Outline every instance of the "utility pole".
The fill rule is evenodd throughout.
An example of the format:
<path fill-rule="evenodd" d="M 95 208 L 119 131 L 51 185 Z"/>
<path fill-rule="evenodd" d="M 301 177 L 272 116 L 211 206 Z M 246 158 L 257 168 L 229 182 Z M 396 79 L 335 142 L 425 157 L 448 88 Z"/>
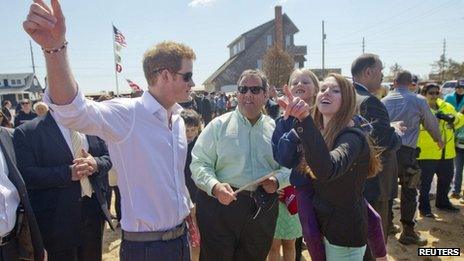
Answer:
<path fill-rule="evenodd" d="M 364 55 L 365 51 L 365 39 L 363 36 L 362 41 L 362 52 Z"/>
<path fill-rule="evenodd" d="M 324 29 L 324 20 L 322 20 L 322 78 L 325 78 L 325 43 L 326 35 Z"/>
<path fill-rule="evenodd" d="M 442 66 L 441 75 L 441 80 L 444 81 L 444 77 L 446 60 L 446 38 L 444 38 L 443 43 L 443 48 L 442 59 L 441 64 L 442 62 L 441 68 Z"/>
<path fill-rule="evenodd" d="M 32 63 L 32 67 L 34 75 L 35 75 L 35 65 L 33 53 L 31 40 L 29 40 L 30 47 L 31 59 Z"/>

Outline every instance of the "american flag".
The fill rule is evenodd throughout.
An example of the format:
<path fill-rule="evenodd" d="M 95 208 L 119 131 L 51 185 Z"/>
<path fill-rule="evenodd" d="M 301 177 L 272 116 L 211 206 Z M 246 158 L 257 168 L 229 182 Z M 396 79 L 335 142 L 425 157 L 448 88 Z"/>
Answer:
<path fill-rule="evenodd" d="M 127 45 L 127 43 L 126 43 L 124 35 L 113 25 L 114 37 L 115 42 L 124 47 L 128 46 Z"/>
<path fill-rule="evenodd" d="M 129 85 L 133 92 L 143 91 L 142 90 L 136 83 L 135 83 L 128 79 L 126 79 Z"/>

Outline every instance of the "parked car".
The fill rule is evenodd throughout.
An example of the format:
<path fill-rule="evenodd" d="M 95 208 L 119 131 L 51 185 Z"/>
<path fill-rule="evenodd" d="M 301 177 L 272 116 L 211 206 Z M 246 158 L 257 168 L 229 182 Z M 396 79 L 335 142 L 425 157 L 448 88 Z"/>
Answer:
<path fill-rule="evenodd" d="M 454 92 L 455 88 L 457 85 L 457 80 L 453 80 L 449 81 L 444 82 L 441 87 L 441 92 L 444 98 L 446 95 Z"/>

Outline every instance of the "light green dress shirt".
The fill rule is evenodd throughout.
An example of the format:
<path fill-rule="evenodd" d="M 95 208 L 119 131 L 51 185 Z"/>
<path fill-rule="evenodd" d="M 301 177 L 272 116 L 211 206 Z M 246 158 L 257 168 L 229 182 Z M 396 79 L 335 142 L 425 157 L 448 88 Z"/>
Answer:
<path fill-rule="evenodd" d="M 273 171 L 277 173 L 276 177 L 279 183 L 279 187 L 282 188 L 289 185 L 290 170 L 281 166 L 274 160 L 273 156 L 271 139 L 275 127 L 275 123 L 273 119 L 265 115 L 261 115 L 257 122 L 253 125 L 237 110 L 222 115 L 212 120 L 200 134 L 192 151 L 192 161 L 190 167 L 192 174 L 192 178 L 198 187 L 207 193 L 212 196 L 212 188 L 218 183 L 228 183 L 233 187 L 238 188 L 268 174 Z M 256 189 L 256 187 L 251 187 L 247 189 L 251 191 Z"/>

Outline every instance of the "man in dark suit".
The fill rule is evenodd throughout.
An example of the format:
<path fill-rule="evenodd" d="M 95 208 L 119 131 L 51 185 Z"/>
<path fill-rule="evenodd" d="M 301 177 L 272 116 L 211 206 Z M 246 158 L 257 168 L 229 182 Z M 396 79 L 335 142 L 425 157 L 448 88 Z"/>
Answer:
<path fill-rule="evenodd" d="M 365 118 L 368 122 L 372 124 L 373 129 L 371 136 L 374 140 L 376 145 L 381 147 L 383 150 L 381 157 L 383 165 L 383 169 L 376 177 L 368 179 L 365 184 L 364 191 L 364 196 L 379 214 L 382 219 L 382 226 L 386 242 L 387 237 L 389 213 L 389 201 L 396 197 L 397 191 L 397 169 L 396 152 L 401 145 L 401 140 L 391 125 L 387 110 L 380 100 L 373 95 L 380 89 L 383 76 L 382 71 L 383 68 L 382 63 L 378 56 L 373 54 L 363 54 L 354 61 L 351 68 L 356 94 L 358 113 Z M 374 259 L 367 250 L 365 259 L 369 260 Z"/>
<path fill-rule="evenodd" d="M 39 117 L 22 125 L 14 131 L 14 144 L 18 161 L 18 167 L 23 175 L 30 198 L 49 256 L 49 260 L 102 260 L 102 239 L 105 218 L 111 226 L 106 197 L 108 190 L 107 173 L 112 166 L 106 145 L 102 140 L 94 136 L 85 136 L 58 125 L 49 111 L 47 115 Z M 86 186 L 84 181 L 90 181 L 91 186 Z M 80 155 L 76 151 L 83 151 Z"/>
<path fill-rule="evenodd" d="M 16 166 L 16 159 L 13 146 L 11 130 L 0 127 L 0 150 L 1 162 L 0 175 L 4 175 L 0 179 L 0 184 L 3 188 L 0 193 L 1 197 L 6 203 L 13 202 L 12 204 L 5 204 L 4 210 L 0 214 L 3 217 L 7 217 L 3 221 L 0 227 L 2 232 L 0 234 L 0 261 L 13 261 L 21 259 L 38 261 L 43 260 L 45 254 L 39 229 L 29 200 L 24 182 Z M 7 218 L 11 215 L 11 219 Z"/>

